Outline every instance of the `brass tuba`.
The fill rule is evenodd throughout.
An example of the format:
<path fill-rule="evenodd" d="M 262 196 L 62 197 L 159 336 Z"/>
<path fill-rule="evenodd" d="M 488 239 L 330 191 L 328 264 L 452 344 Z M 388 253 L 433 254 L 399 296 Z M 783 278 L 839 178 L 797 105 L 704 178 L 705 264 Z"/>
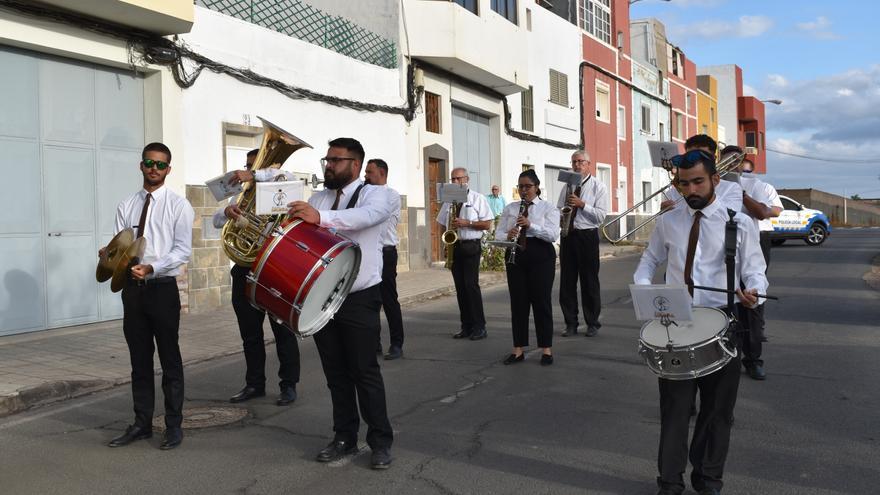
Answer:
<path fill-rule="evenodd" d="M 285 215 L 255 215 L 256 197 L 256 188 L 251 181 L 243 185 L 243 190 L 235 200 L 243 215 L 237 220 L 228 220 L 222 230 L 221 236 L 223 249 L 229 258 L 237 264 L 244 266 L 252 265 L 265 242 L 279 226 L 286 217 Z M 259 117 L 264 127 L 263 139 L 251 171 L 268 168 L 280 168 L 289 156 L 300 148 L 312 146 L 263 118 Z"/>

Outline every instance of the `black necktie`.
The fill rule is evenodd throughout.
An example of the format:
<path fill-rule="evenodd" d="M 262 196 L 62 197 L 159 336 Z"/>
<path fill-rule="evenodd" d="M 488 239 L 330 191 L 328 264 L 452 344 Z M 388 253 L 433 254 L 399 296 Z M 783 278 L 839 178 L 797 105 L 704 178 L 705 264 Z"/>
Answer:
<path fill-rule="evenodd" d="M 689 294 L 693 297 L 693 288 L 694 284 L 692 278 L 692 272 L 694 259 L 700 231 L 700 220 L 703 215 L 701 211 L 695 212 L 692 227 L 690 231 L 688 242 L 687 252 L 684 269 L 684 279 L 688 287 Z"/>
<path fill-rule="evenodd" d="M 340 188 L 336 190 L 336 197 L 331 209 L 332 210 L 337 210 L 343 191 L 342 188 Z"/>
<path fill-rule="evenodd" d="M 149 206 L 151 202 L 151 195 L 149 192 L 147 195 L 142 209 L 138 226 L 138 232 L 136 238 L 143 237 L 146 226 L 146 222 L 148 210 Z"/>
<path fill-rule="evenodd" d="M 526 248 L 527 237 L 526 234 L 526 228 L 522 228 L 517 239 L 517 245 L 520 250 L 525 250 Z M 528 210 L 532 203 L 527 201 L 521 217 L 528 218 Z"/>

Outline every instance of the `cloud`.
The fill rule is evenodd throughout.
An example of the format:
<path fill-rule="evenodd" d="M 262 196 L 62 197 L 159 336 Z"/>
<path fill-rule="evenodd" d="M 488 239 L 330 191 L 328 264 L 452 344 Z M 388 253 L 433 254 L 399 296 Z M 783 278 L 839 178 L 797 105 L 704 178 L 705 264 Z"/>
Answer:
<path fill-rule="evenodd" d="M 673 39 L 696 39 L 749 38 L 761 36 L 772 28 L 774 22 L 768 17 L 759 15 L 755 16 L 743 15 L 736 21 L 708 20 L 686 25 L 674 26 L 670 28 Z"/>
<path fill-rule="evenodd" d="M 767 76 L 768 84 L 775 87 L 784 87 L 788 85 L 788 81 L 784 76 L 777 74 L 771 74 Z"/>
<path fill-rule="evenodd" d="M 743 84 L 743 95 L 746 96 L 757 96 L 758 93 L 755 88 L 747 84 Z"/>
<path fill-rule="evenodd" d="M 831 31 L 831 21 L 827 18 L 823 16 L 818 16 L 815 21 L 804 22 L 796 24 L 797 29 L 805 33 L 814 38 L 823 40 L 840 39 L 841 37 Z"/>
<path fill-rule="evenodd" d="M 853 95 L 854 93 L 853 91 L 847 88 L 842 88 L 836 91 L 838 96 L 848 97 Z"/>

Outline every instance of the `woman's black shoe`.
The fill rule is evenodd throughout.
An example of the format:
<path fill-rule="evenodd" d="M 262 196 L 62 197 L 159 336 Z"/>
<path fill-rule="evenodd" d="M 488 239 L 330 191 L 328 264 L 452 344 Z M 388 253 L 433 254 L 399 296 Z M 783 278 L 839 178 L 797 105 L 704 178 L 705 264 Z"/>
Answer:
<path fill-rule="evenodd" d="M 511 354 L 506 357 L 503 361 L 503 365 L 508 365 L 523 361 L 524 359 L 524 353 L 517 356 L 516 354 Z"/>
<path fill-rule="evenodd" d="M 545 366 L 552 365 L 554 360 L 552 355 L 543 354 L 541 358 L 540 365 Z"/>

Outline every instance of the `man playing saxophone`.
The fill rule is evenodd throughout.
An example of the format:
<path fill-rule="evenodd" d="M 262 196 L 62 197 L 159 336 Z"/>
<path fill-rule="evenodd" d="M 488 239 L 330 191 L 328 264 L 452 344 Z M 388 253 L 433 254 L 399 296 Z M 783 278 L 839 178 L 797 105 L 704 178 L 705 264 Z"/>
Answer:
<path fill-rule="evenodd" d="M 481 239 L 484 231 L 491 228 L 494 217 L 485 196 L 473 190 L 468 190 L 467 201 L 460 206 L 458 214 L 449 221 L 450 209 L 454 206 L 445 202 L 441 207 L 436 221 L 446 228 L 448 221 L 457 233 L 457 241 L 446 247 L 452 250 L 452 264 L 451 268 L 460 312 L 461 328 L 453 337 L 459 339 L 481 340 L 487 336 L 485 319 L 479 282 L 479 268 L 481 253 Z M 451 182 L 461 185 L 468 186 L 469 179 L 466 168 L 454 168 L 451 172 Z"/>

